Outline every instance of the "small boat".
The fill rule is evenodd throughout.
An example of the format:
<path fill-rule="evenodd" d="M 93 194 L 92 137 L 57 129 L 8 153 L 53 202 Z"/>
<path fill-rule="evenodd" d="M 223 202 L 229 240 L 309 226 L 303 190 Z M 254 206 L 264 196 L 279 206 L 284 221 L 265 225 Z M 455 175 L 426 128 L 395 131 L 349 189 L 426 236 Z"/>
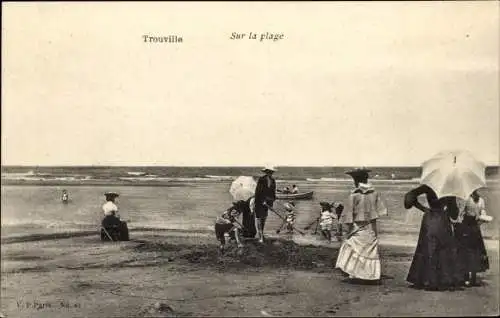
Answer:
<path fill-rule="evenodd" d="M 308 200 L 313 198 L 313 191 L 308 192 L 293 194 L 289 194 L 277 193 L 276 196 L 277 199 L 287 199 L 304 200 Z"/>
<path fill-rule="evenodd" d="M 137 176 L 144 176 L 148 173 L 144 172 L 137 172 L 133 171 L 131 172 L 127 172 L 128 175 Z"/>

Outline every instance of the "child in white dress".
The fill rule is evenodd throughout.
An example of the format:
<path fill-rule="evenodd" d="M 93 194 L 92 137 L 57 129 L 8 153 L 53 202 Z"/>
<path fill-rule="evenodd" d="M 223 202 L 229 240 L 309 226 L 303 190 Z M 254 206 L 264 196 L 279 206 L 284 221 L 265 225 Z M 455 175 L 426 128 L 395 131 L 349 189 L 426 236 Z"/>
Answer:
<path fill-rule="evenodd" d="M 331 232 L 333 228 L 333 224 L 336 217 L 334 213 L 332 213 L 332 206 L 330 203 L 326 202 L 320 202 L 321 208 L 322 209 L 319 224 L 321 231 L 322 236 L 326 238 L 330 243 L 331 241 Z"/>
<path fill-rule="evenodd" d="M 295 203 L 290 201 L 290 202 L 285 203 L 284 206 L 287 212 L 285 218 L 287 233 L 292 233 L 295 222 L 296 216 L 295 218 L 295 213 L 294 209 L 295 207 Z"/>

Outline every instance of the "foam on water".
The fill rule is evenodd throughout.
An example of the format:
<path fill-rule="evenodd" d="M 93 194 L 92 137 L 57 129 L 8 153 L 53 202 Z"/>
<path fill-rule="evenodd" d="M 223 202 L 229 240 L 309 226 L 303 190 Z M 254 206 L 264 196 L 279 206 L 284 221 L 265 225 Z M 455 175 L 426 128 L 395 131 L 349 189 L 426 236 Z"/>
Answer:
<path fill-rule="evenodd" d="M 260 175 L 260 167 L 161 167 L 156 166 L 146 167 L 103 167 L 99 166 L 81 167 L 16 167 L 2 166 L 2 184 L 27 184 L 32 183 L 53 185 L 59 183 L 65 183 L 69 185 L 88 184 L 120 184 L 155 185 L 168 184 L 172 182 L 230 182 L 240 175 L 255 176 Z M 285 182 L 296 183 L 300 181 L 305 181 L 321 183 L 350 183 L 351 179 L 344 174 L 351 167 L 279 167 L 276 175 L 278 182 Z M 372 167 L 372 183 L 419 183 L 420 167 Z M 499 184 L 499 176 L 498 167 L 487 167 L 486 174 L 488 182 Z"/>

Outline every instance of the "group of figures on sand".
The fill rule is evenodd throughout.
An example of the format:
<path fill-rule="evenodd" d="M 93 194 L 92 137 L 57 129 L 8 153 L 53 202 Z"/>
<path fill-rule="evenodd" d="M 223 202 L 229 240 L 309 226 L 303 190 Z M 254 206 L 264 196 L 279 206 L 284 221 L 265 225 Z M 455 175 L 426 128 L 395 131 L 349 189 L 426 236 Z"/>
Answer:
<path fill-rule="evenodd" d="M 267 167 L 263 169 L 264 175 L 259 178 L 255 190 L 255 194 L 246 200 L 241 200 L 233 202 L 233 206 L 226 210 L 222 215 L 217 218 L 215 226 L 216 237 L 221 242 L 220 249 L 223 251 L 225 243 L 224 233 L 229 233 L 231 237 L 236 239 L 239 246 L 242 246 L 239 236 L 240 232 L 242 237 L 249 238 L 254 238 L 258 236 L 259 242 L 263 243 L 264 239 L 264 230 L 269 211 L 273 206 L 276 199 L 276 182 L 273 175 L 276 170 L 272 167 Z M 237 224 L 237 217 L 242 214 L 242 224 Z"/>
<path fill-rule="evenodd" d="M 476 189 L 466 201 L 451 195 L 439 199 L 433 189 L 424 184 L 408 192 L 403 199 L 406 210 L 414 207 L 424 212 L 420 229 L 417 245 L 407 278 L 414 288 L 437 291 L 442 290 L 454 290 L 478 285 L 476 273 L 486 271 L 489 267 L 488 259 L 480 228 L 480 218 L 486 214 L 484 201 L 479 195 Z M 378 281 L 381 276 L 381 267 L 378 243 L 377 218 L 387 215 L 387 209 L 380 194 L 368 183 L 368 169 L 358 169 L 349 173 L 354 178 L 355 188 L 350 195 L 342 217 L 342 223 L 349 226 L 349 234 L 339 250 L 336 266 L 353 279 Z M 422 204 L 417 200 L 420 195 L 425 195 L 428 206 Z"/>
<path fill-rule="evenodd" d="M 403 199 L 406 210 L 414 207 L 424 212 L 420 229 L 417 245 L 407 278 L 414 288 L 430 290 L 453 290 L 460 289 L 464 286 L 473 286 L 478 285 L 476 273 L 483 272 L 489 268 L 488 259 L 480 228 L 480 218 L 486 214 L 484 201 L 475 190 L 466 201 L 454 196 L 438 197 L 432 188 L 424 184 L 408 192 Z M 388 215 L 388 211 L 382 195 L 369 182 L 369 170 L 363 167 L 346 172 L 353 178 L 354 188 L 350 193 L 339 219 L 340 223 L 348 229 L 340 248 L 335 267 L 339 269 L 353 281 L 359 280 L 376 282 L 380 281 L 382 268 L 379 250 L 378 230 L 377 223 L 380 218 Z M 264 225 L 275 200 L 276 184 L 272 176 L 274 169 L 264 168 L 265 175 L 259 178 L 254 196 L 246 201 L 235 202 L 216 222 L 216 234 L 221 243 L 221 249 L 224 249 L 224 233 L 231 232 L 231 236 L 241 245 L 238 235 L 234 236 L 240 230 L 243 237 L 254 237 L 258 234 L 260 242 L 263 242 Z M 236 219 L 240 214 L 244 215 L 241 226 L 235 226 Z M 423 205 L 417 198 L 425 196 L 428 206 Z"/>
<path fill-rule="evenodd" d="M 422 185 L 405 195 L 405 208 L 415 207 L 424 212 L 419 235 L 417 246 L 407 279 L 416 289 L 424 288 L 430 290 L 452 290 L 466 286 L 474 286 L 478 285 L 476 273 L 486 271 L 489 267 L 488 259 L 480 228 L 480 216 L 486 214 L 484 201 L 475 190 L 470 197 L 464 201 L 452 196 L 445 197 L 438 199 L 434 191 L 426 185 Z M 419 195 L 425 195 L 428 203 L 428 207 L 421 204 L 418 200 Z"/>
<path fill-rule="evenodd" d="M 466 201 L 454 196 L 438 198 L 433 189 L 424 184 L 408 192 L 403 199 L 406 210 L 414 207 L 424 212 L 420 229 L 417 245 L 407 278 L 414 288 L 437 291 L 444 290 L 454 290 L 478 285 L 476 274 L 489 269 L 488 259 L 480 228 L 480 218 L 486 214 L 484 201 L 475 190 Z M 368 182 L 368 169 L 358 169 L 348 173 L 353 177 L 355 185 L 342 215 L 342 223 L 349 226 L 349 234 L 339 250 L 336 266 L 352 279 L 379 281 L 381 276 L 381 265 L 378 244 L 377 218 L 387 215 L 387 209 L 380 194 Z M 422 204 L 417 200 L 420 195 L 425 195 L 428 206 Z"/>

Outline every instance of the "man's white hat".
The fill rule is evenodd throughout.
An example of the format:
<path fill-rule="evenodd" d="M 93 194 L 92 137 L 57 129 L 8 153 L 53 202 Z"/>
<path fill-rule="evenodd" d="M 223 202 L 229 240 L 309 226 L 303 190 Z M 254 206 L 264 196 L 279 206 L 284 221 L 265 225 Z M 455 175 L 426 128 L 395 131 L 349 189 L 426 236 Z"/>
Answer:
<path fill-rule="evenodd" d="M 267 165 L 260 171 L 266 172 L 264 171 L 271 171 L 276 172 L 277 170 L 273 167 L 275 166 Z"/>

